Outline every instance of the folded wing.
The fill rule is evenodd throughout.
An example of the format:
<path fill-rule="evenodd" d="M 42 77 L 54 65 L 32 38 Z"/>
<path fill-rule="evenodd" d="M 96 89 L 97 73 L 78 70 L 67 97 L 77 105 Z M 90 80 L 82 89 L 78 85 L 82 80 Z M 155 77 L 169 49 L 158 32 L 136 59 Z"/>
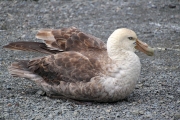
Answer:
<path fill-rule="evenodd" d="M 44 40 L 45 43 L 33 42 L 13 42 L 3 47 L 16 50 L 33 51 L 35 51 L 40 52 L 48 54 L 52 54 L 64 51 L 75 51 L 79 52 L 84 51 L 89 51 L 97 49 L 98 50 L 106 50 L 106 46 L 104 42 L 97 38 L 88 34 L 82 32 L 76 28 L 74 27 L 69 27 L 71 28 L 55 29 L 45 29 L 39 30 L 36 36 L 36 38 Z"/>
<path fill-rule="evenodd" d="M 77 52 L 64 52 L 60 54 L 55 54 L 49 55 L 45 57 L 40 58 L 29 61 L 19 61 L 18 63 L 12 64 L 9 68 L 11 74 L 17 77 L 24 77 L 33 80 L 32 75 L 37 75 L 43 78 L 43 80 L 47 83 L 51 85 L 55 85 L 53 84 L 59 85 L 60 83 L 60 81 L 69 82 L 74 82 L 81 81 L 86 82 L 90 81 L 91 78 L 97 75 L 100 71 L 100 65 L 97 61 L 96 65 L 91 63 L 97 60 L 90 59 L 81 54 Z"/>

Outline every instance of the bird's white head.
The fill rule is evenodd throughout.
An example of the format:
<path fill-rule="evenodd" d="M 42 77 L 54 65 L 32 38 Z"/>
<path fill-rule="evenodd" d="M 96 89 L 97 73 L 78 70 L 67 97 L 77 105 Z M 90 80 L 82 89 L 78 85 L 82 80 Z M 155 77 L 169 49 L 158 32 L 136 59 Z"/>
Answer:
<path fill-rule="evenodd" d="M 110 36 L 108 39 L 107 44 L 107 48 L 108 54 L 110 57 L 117 56 L 120 54 L 120 51 L 128 51 L 135 52 L 136 49 L 141 51 L 150 56 L 152 56 L 154 50 L 151 48 L 145 43 L 139 40 L 138 40 L 137 36 L 135 32 L 129 29 L 125 28 L 122 28 L 115 30 Z"/>

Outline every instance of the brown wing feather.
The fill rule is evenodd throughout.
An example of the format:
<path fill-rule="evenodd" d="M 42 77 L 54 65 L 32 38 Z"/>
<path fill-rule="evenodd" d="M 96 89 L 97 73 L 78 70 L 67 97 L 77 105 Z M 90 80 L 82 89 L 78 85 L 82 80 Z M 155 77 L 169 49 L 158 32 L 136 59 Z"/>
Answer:
<path fill-rule="evenodd" d="M 69 27 L 71 28 L 55 29 L 43 29 L 38 32 L 36 36 L 37 38 L 42 39 L 43 39 L 45 43 L 33 42 L 24 42 L 26 41 L 14 42 L 9 44 L 3 47 L 6 48 L 7 48 L 15 50 L 32 51 L 36 52 L 40 52 L 48 54 L 53 54 L 64 51 L 76 51 L 84 54 L 86 50 L 87 52 L 97 50 L 106 50 L 106 46 L 104 42 L 97 38 L 88 34 L 86 34 L 74 27 Z"/>
<path fill-rule="evenodd" d="M 81 81 L 87 82 L 93 77 L 97 75 L 100 71 L 100 64 L 96 63 L 97 64 L 93 64 L 91 63 L 95 61 L 98 62 L 95 60 L 89 59 L 83 55 L 79 53 L 75 52 L 64 52 L 62 53 L 50 55 L 46 57 L 30 61 L 28 65 L 30 71 L 42 77 L 47 83 L 52 84 L 60 84 L 60 81 L 70 82 L 74 82 Z"/>
<path fill-rule="evenodd" d="M 86 34 L 82 32 L 76 28 L 74 27 L 69 27 L 71 28 L 55 29 L 44 29 L 40 30 L 36 36 L 37 38 L 45 40 L 45 42 L 47 46 L 52 48 L 53 49 L 60 49 L 66 51 L 76 51 L 87 50 L 87 51 L 93 48 L 94 49 L 106 49 L 106 46 L 104 42 L 97 38 L 88 34 Z"/>
<path fill-rule="evenodd" d="M 59 50 L 51 50 L 45 45 L 47 44 L 36 42 L 29 42 L 23 41 L 19 41 L 17 42 L 13 42 L 8 44 L 8 45 L 2 47 L 5 48 L 11 49 L 13 50 L 17 50 L 28 51 L 39 52 L 47 54 L 54 54 L 60 52 Z"/>

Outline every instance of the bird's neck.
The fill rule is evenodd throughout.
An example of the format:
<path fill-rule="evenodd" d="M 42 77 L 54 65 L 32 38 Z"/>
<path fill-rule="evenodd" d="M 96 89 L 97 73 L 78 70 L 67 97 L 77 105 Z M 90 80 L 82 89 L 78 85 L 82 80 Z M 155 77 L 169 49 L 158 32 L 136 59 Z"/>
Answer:
<path fill-rule="evenodd" d="M 113 40 L 109 41 L 107 41 L 107 52 L 109 57 L 113 60 L 119 60 L 124 59 L 124 57 L 128 54 L 127 51 L 122 48 L 124 46 L 116 45 L 117 44 L 113 43 Z"/>

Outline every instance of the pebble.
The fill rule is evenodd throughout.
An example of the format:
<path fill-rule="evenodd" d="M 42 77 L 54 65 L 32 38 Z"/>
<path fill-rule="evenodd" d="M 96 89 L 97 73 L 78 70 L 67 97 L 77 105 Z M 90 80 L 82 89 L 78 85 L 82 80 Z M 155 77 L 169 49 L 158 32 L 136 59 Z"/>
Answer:
<path fill-rule="evenodd" d="M 7 90 L 11 90 L 11 88 L 8 84 L 6 87 Z"/>
<path fill-rule="evenodd" d="M 177 92 L 180 93 L 180 88 L 179 89 L 178 87 Z"/>
<path fill-rule="evenodd" d="M 41 90 L 39 90 L 35 93 L 41 96 L 43 96 L 47 93 Z"/>
<path fill-rule="evenodd" d="M 180 102 L 180 100 L 176 100 L 178 101 L 175 103 L 179 104 Z"/>
<path fill-rule="evenodd" d="M 15 97 L 14 94 L 9 94 L 9 97 Z"/>
<path fill-rule="evenodd" d="M 176 8 L 176 5 L 171 4 L 170 3 L 169 8 Z"/>
<path fill-rule="evenodd" d="M 139 113 L 140 115 L 144 115 L 144 111 L 140 110 Z"/>
<path fill-rule="evenodd" d="M 167 95 L 166 97 L 172 99 L 173 99 L 175 98 L 171 95 Z"/>
<path fill-rule="evenodd" d="M 7 106 L 10 107 L 13 105 L 10 103 L 8 103 Z"/>
<path fill-rule="evenodd" d="M 132 112 L 133 114 L 137 114 L 138 116 L 139 112 L 139 109 L 136 109 L 132 110 Z"/>
<path fill-rule="evenodd" d="M 74 111 L 74 116 L 77 116 L 78 114 L 78 112 L 76 111 Z"/>
<path fill-rule="evenodd" d="M 146 112 L 146 117 L 151 118 L 153 117 L 151 112 Z"/>
<path fill-rule="evenodd" d="M 180 113 L 176 113 L 174 116 L 174 120 L 179 120 L 180 118 Z"/>
<path fill-rule="evenodd" d="M 111 109 L 107 109 L 106 112 L 110 113 L 112 110 Z"/>

